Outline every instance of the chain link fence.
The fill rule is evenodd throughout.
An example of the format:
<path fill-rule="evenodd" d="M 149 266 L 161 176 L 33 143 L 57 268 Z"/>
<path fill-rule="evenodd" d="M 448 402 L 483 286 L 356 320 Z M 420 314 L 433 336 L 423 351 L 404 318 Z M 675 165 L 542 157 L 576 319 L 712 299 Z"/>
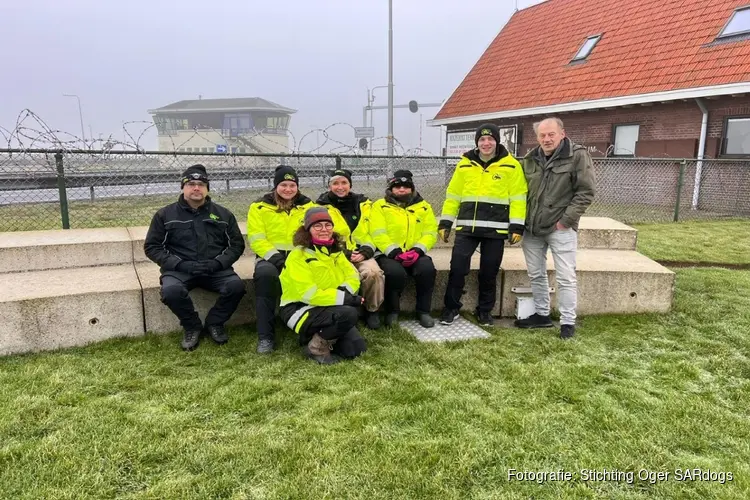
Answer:
<path fill-rule="evenodd" d="M 185 167 L 197 163 L 205 165 L 209 173 L 211 198 L 233 211 L 239 220 L 245 220 L 248 205 L 272 188 L 273 171 L 278 164 L 291 165 L 299 172 L 301 192 L 314 199 L 326 189 L 327 172 L 339 166 L 353 170 L 353 191 L 364 193 L 374 200 L 382 197 L 387 177 L 400 168 L 411 170 L 418 190 L 439 215 L 456 158 L 417 156 L 291 155 L 164 153 L 32 150 L 0 150 L 0 231 L 148 225 L 155 210 L 176 200 L 180 190 L 179 179 Z M 750 217 L 750 161 L 677 159 L 603 158 L 594 160 L 597 186 L 596 200 L 586 215 L 607 216 L 627 223 L 660 222 L 693 219 L 713 219 L 731 217 Z"/>

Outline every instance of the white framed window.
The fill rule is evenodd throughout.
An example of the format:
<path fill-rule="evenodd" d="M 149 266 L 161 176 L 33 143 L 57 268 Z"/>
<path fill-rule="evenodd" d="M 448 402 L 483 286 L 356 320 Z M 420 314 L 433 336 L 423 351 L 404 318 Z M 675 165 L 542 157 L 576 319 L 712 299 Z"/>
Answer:
<path fill-rule="evenodd" d="M 602 36 L 601 34 L 588 37 L 575 55 L 571 61 L 572 62 L 581 61 L 586 59 L 590 54 Z"/>
<path fill-rule="evenodd" d="M 750 33 L 750 6 L 746 6 L 737 9 L 733 12 L 727 23 L 719 34 L 717 38 L 728 37 L 741 34 Z"/>
<path fill-rule="evenodd" d="M 639 137 L 639 124 L 628 124 L 626 125 L 614 125 L 614 149 L 613 154 L 616 156 L 634 156 L 637 142 Z"/>
<path fill-rule="evenodd" d="M 743 156 L 750 155 L 750 117 L 735 117 L 725 119 L 724 138 L 722 150 L 722 155 L 739 155 Z"/>

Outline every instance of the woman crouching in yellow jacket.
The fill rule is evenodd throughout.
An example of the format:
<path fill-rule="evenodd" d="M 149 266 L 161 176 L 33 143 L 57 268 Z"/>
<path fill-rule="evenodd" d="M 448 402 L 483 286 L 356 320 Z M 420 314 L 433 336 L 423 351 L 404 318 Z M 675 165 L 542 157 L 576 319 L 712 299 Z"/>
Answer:
<path fill-rule="evenodd" d="M 360 286 L 359 273 L 343 252 L 345 248 L 337 234 L 333 232 L 333 220 L 325 207 L 312 207 L 306 211 L 303 224 L 294 235 L 294 248 L 288 256 L 280 278 L 282 289 L 280 316 L 287 325 L 298 334 L 305 355 L 321 364 L 332 364 L 338 361 L 332 354 L 345 358 L 354 358 L 366 351 L 366 344 L 356 327 L 358 310 L 365 300 L 358 294 Z"/>

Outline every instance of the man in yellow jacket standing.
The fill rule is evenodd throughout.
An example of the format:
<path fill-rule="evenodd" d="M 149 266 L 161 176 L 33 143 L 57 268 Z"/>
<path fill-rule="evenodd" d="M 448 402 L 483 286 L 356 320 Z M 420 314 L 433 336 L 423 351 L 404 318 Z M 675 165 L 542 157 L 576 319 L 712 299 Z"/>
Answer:
<path fill-rule="evenodd" d="M 512 244 L 518 243 L 523 235 L 526 212 L 527 185 L 522 167 L 500 142 L 498 126 L 491 124 L 484 124 L 477 129 L 475 136 L 476 149 L 466 152 L 457 165 L 448 187 L 439 225 L 439 234 L 446 243 L 453 227 L 456 235 L 452 253 L 449 276 L 441 319 L 442 324 L 450 325 L 458 318 L 466 275 L 469 273 L 471 256 L 479 245 L 481 254 L 478 280 L 479 294 L 476 316 L 481 325 L 489 326 L 493 324 L 491 313 L 496 301 L 497 276 L 500 268 L 506 238 Z"/>

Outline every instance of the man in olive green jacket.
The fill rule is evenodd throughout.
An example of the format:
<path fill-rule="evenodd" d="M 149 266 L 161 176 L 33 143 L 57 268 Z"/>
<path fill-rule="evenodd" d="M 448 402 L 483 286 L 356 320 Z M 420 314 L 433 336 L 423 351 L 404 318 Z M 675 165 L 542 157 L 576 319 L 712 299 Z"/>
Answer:
<path fill-rule="evenodd" d="M 547 248 L 551 250 L 555 266 L 558 304 L 561 317 L 561 337 L 565 339 L 573 337 L 575 330 L 577 291 L 576 273 L 577 231 L 580 218 L 594 199 L 594 174 L 592 160 L 586 148 L 571 141 L 565 135 L 562 121 L 556 118 L 548 118 L 533 125 L 539 145 L 525 156 L 522 163 L 528 186 L 526 226 L 522 245 L 534 299 L 535 313 L 528 318 L 516 320 L 515 325 L 521 328 L 545 328 L 554 326 L 550 320 L 550 300 L 546 266 Z"/>

